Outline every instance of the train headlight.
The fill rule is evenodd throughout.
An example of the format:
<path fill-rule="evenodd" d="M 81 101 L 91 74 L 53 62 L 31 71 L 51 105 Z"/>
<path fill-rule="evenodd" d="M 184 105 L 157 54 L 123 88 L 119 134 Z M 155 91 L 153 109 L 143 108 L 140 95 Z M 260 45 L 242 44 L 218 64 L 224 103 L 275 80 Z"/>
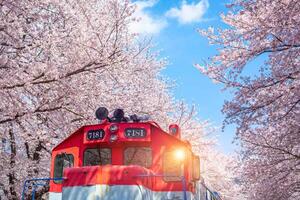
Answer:
<path fill-rule="evenodd" d="M 116 134 L 111 134 L 110 138 L 110 142 L 114 142 L 118 139 L 118 135 Z"/>
<path fill-rule="evenodd" d="M 174 155 L 175 159 L 179 161 L 184 161 L 186 156 L 185 151 L 182 149 L 177 149 L 176 151 L 175 149 Z"/>
<path fill-rule="evenodd" d="M 112 124 L 109 129 L 111 133 L 114 133 L 118 131 L 118 126 L 116 124 Z"/>

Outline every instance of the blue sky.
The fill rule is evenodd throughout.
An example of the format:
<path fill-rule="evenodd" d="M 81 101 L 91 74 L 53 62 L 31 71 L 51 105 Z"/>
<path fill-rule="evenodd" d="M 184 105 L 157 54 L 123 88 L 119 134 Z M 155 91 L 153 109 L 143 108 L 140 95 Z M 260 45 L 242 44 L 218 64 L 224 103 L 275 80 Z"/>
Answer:
<path fill-rule="evenodd" d="M 214 83 L 209 79 L 200 73 L 193 65 L 197 63 L 202 63 L 216 53 L 216 47 L 209 45 L 207 39 L 201 36 L 197 33 L 197 29 L 204 29 L 211 26 L 224 28 L 226 25 L 221 21 L 220 14 L 226 11 L 225 4 L 229 2 L 228 0 L 188 0 L 184 1 L 180 0 L 148 0 L 144 1 L 135 1 L 137 8 L 136 17 L 141 20 L 137 23 L 131 26 L 132 31 L 151 36 L 156 46 L 161 52 L 161 57 L 167 57 L 170 64 L 167 67 L 162 73 L 169 78 L 176 81 L 177 87 L 172 91 L 178 100 L 183 100 L 189 104 L 196 104 L 198 108 L 198 117 L 203 120 L 209 120 L 213 125 L 221 127 L 224 117 L 221 112 L 222 106 L 225 99 L 230 99 L 231 95 L 227 92 L 221 92 L 222 86 Z M 219 131 L 219 148 L 226 153 L 234 152 L 235 146 L 232 142 L 234 135 L 234 126 L 228 126 L 224 132 Z"/>

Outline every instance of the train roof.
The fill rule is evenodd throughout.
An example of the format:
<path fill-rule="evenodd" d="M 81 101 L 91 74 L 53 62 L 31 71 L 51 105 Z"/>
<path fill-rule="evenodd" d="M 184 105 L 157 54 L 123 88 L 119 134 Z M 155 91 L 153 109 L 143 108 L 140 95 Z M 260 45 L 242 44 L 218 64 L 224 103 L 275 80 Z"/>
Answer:
<path fill-rule="evenodd" d="M 167 138 L 175 143 L 179 143 L 189 148 L 191 148 L 191 146 L 189 142 L 181 139 L 180 137 L 172 135 L 163 130 L 157 123 L 153 121 L 137 122 L 120 122 L 118 123 L 105 121 L 102 123 L 89 125 L 85 125 L 81 127 L 67 137 L 61 142 L 52 149 L 52 151 L 54 151 L 65 147 L 66 143 L 68 143 L 72 140 L 76 140 L 75 138 L 79 135 L 83 135 L 88 133 L 89 131 L 94 130 L 102 130 L 105 132 L 109 132 L 108 130 L 111 125 L 116 125 L 121 127 L 120 132 L 124 133 L 126 129 L 130 128 L 134 129 L 137 128 L 141 128 L 145 129 L 148 134 L 143 138 L 136 138 L 134 139 L 121 136 L 121 140 L 120 142 L 130 141 L 141 142 L 150 142 L 151 140 L 151 135 L 154 134 L 151 130 L 155 127 L 158 131 L 159 129 L 159 134 L 163 134 Z M 83 139 L 84 144 L 85 143 L 89 143 L 91 141 L 88 141 L 85 136 Z M 104 136 L 103 140 L 99 141 L 100 143 L 106 140 Z M 94 140 L 93 142 L 90 143 L 94 143 Z"/>

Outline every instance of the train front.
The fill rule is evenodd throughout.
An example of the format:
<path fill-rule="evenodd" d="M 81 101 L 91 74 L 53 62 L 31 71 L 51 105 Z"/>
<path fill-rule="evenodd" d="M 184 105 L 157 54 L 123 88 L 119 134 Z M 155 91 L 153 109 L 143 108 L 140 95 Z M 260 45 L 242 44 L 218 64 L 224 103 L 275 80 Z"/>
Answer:
<path fill-rule="evenodd" d="M 170 126 L 170 133 L 164 132 L 155 122 L 141 121 L 136 115 L 126 119 L 122 110 L 116 110 L 111 118 L 107 117 L 108 113 L 106 109 L 100 108 L 96 113 L 97 117 L 101 120 L 101 124 L 86 126 L 81 128 L 67 138 L 52 150 L 51 177 L 55 178 L 50 184 L 49 200 L 165 200 L 184 200 L 197 199 L 196 183 L 199 178 L 199 158 L 192 153 L 190 146 L 187 142 L 180 140 L 180 136 L 179 127 L 175 125 Z"/>

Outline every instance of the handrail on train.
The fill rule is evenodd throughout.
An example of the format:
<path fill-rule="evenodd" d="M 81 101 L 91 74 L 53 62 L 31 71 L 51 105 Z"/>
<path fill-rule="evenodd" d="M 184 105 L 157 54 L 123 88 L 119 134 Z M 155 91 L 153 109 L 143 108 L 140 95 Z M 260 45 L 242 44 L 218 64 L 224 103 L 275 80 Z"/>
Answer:
<path fill-rule="evenodd" d="M 40 178 L 26 179 L 24 182 L 22 193 L 22 198 L 20 199 L 25 200 L 25 195 L 28 187 L 32 186 L 33 187 L 31 195 L 31 200 L 35 200 L 36 187 L 37 188 L 39 186 L 45 186 L 49 183 L 46 182 L 53 180 L 55 181 L 55 180 L 59 181 L 60 180 L 64 180 L 64 178 L 52 178 L 49 177 L 45 178 Z M 29 184 L 31 185 L 28 185 Z"/>

